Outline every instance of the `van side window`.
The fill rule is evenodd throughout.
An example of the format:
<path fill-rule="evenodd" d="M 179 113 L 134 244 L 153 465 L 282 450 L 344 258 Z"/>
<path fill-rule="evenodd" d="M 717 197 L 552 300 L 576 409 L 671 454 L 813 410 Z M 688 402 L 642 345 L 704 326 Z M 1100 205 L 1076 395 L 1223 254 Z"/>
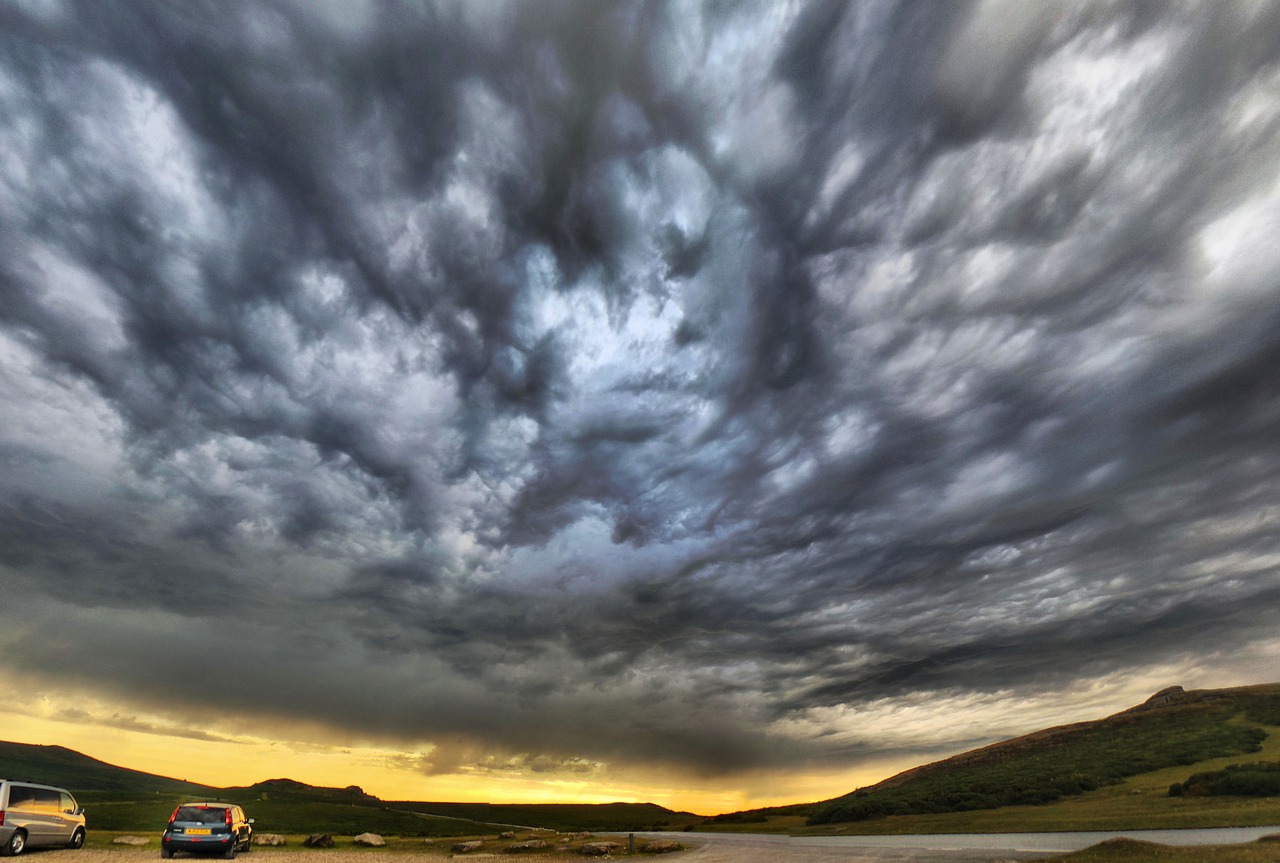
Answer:
<path fill-rule="evenodd" d="M 74 813 L 76 808 L 76 803 L 69 793 L 61 792 L 59 795 L 60 800 L 59 807 L 62 812 L 70 814 Z"/>
<path fill-rule="evenodd" d="M 27 786 L 13 784 L 10 788 L 9 808 L 31 810 L 36 808 L 36 789 Z"/>
<path fill-rule="evenodd" d="M 59 811 L 60 796 L 58 791 L 51 789 L 40 789 L 35 789 L 35 797 L 36 809 L 39 811 L 55 813 Z"/>

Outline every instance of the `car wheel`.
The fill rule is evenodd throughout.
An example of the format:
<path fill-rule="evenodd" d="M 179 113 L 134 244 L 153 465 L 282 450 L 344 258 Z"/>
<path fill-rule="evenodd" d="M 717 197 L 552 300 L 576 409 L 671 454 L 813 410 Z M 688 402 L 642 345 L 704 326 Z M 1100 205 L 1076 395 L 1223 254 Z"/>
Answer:
<path fill-rule="evenodd" d="M 66 847 L 74 850 L 82 848 L 85 842 L 86 834 L 84 829 L 78 827 L 73 833 Z"/>
<path fill-rule="evenodd" d="M 26 847 L 26 833 L 22 830 L 16 830 L 2 849 L 3 856 L 16 856 L 22 854 Z"/>
<path fill-rule="evenodd" d="M 236 854 L 236 847 L 234 842 L 225 850 L 223 855 L 224 859 L 231 860 L 235 858 Z"/>
<path fill-rule="evenodd" d="M 161 848 L 161 855 L 163 859 L 172 859 L 174 855 L 174 850 L 166 848 Z"/>

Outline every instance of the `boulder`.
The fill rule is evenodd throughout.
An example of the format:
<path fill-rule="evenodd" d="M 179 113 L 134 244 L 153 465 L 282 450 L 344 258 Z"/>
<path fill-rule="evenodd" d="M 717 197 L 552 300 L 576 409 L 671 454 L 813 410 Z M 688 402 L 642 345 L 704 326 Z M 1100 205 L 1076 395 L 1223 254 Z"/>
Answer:
<path fill-rule="evenodd" d="M 597 841 L 585 843 L 579 847 L 579 853 L 588 856 L 605 856 L 613 853 L 622 850 L 623 846 L 621 843 L 609 841 Z"/>
<path fill-rule="evenodd" d="M 303 846 L 311 848 L 333 848 L 335 843 L 331 834 L 312 834 L 303 840 Z"/>
<path fill-rule="evenodd" d="M 658 839 L 647 842 L 639 849 L 641 853 L 652 854 L 657 854 L 670 853 L 683 850 L 683 846 L 674 840 L 668 839 Z"/>
<path fill-rule="evenodd" d="M 480 850 L 483 846 L 482 840 L 471 840 L 457 843 L 452 846 L 451 851 L 456 854 L 468 854 Z"/>
<path fill-rule="evenodd" d="M 498 838 L 504 840 L 510 840 L 515 838 L 515 833 L 512 831 L 505 831 L 499 834 Z"/>
<path fill-rule="evenodd" d="M 366 832 L 355 836 L 353 840 L 353 844 L 368 847 L 386 847 L 386 843 L 382 836 L 374 833 Z"/>
<path fill-rule="evenodd" d="M 531 838 L 526 840 L 514 843 L 506 846 L 502 849 L 503 853 L 513 854 L 534 852 L 544 850 L 548 848 L 548 843 L 541 839 L 535 838 Z"/>
<path fill-rule="evenodd" d="M 280 834 L 266 833 L 254 833 L 252 840 L 253 844 L 264 846 L 282 846 L 286 845 L 286 837 Z"/>
<path fill-rule="evenodd" d="M 129 835 L 122 835 L 112 839 L 112 844 L 135 846 L 142 846 L 148 844 L 150 840 L 148 838 Z"/>

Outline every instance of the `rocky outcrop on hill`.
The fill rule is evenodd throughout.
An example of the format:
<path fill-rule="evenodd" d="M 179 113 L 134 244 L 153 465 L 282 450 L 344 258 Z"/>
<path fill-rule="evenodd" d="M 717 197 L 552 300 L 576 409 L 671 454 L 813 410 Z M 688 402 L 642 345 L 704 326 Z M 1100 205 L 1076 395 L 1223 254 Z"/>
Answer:
<path fill-rule="evenodd" d="M 1161 690 L 1155 693 L 1142 704 L 1139 709 L 1151 708 L 1161 706 L 1172 703 L 1183 698 L 1187 694 L 1181 685 L 1174 685 Z"/>
<path fill-rule="evenodd" d="M 479 840 L 468 841 L 456 843 L 451 847 L 451 851 L 456 854 L 469 854 L 480 850 L 483 846 L 483 842 Z"/>

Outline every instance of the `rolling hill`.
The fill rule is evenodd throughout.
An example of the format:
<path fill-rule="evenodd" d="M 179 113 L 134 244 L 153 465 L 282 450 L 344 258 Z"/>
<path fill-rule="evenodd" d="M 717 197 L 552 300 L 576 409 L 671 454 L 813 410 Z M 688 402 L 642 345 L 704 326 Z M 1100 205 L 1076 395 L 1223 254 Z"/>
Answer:
<path fill-rule="evenodd" d="M 61 746 L 0 742 L 0 778 L 21 779 L 66 787 L 78 795 L 87 792 L 161 793 L 203 795 L 214 789 L 201 785 L 112 765 Z"/>
<path fill-rule="evenodd" d="M 350 835 L 366 831 L 405 836 L 452 836 L 492 832 L 495 827 L 520 827 L 592 831 L 679 828 L 696 822 L 702 817 L 646 803 L 578 804 L 491 804 L 384 801 L 354 785 L 343 788 L 314 786 L 284 778 L 266 780 L 247 786 L 218 788 L 115 766 L 60 746 L 0 742 L 0 777 L 57 785 L 71 790 L 89 811 L 91 830 L 158 830 L 178 803 L 191 798 L 221 799 L 245 805 L 261 831 L 302 834 L 322 832 Z"/>
<path fill-rule="evenodd" d="M 989 809 L 1019 805 L 1043 805 L 1121 782 L 1128 777 L 1228 757 L 1246 757 L 1259 752 L 1269 733 L 1266 726 L 1280 726 L 1280 684 L 1242 688 L 1185 692 L 1179 686 L 1160 691 L 1145 703 L 1103 719 L 1050 728 L 909 770 L 876 784 L 810 807 L 809 824 L 861 821 L 892 815 L 918 815 Z"/>
<path fill-rule="evenodd" d="M 405 836 L 444 836 L 491 832 L 496 826 L 569 830 L 719 829 L 778 832 L 961 832 L 1280 824 L 1280 798 L 1268 795 L 1280 763 L 1280 684 L 1226 689 L 1191 691 L 1172 686 L 1140 705 L 1102 719 L 1050 728 L 910 769 L 881 782 L 826 801 L 724 814 L 710 819 L 649 804 L 491 804 L 380 800 L 355 786 L 328 789 L 281 778 L 222 790 L 111 765 L 65 748 L 0 742 L 0 776 L 46 782 L 70 788 L 91 811 L 92 830 L 155 830 L 182 797 L 220 797 L 247 806 L 263 831 L 287 833 L 333 832 L 346 835 L 366 831 Z"/>

